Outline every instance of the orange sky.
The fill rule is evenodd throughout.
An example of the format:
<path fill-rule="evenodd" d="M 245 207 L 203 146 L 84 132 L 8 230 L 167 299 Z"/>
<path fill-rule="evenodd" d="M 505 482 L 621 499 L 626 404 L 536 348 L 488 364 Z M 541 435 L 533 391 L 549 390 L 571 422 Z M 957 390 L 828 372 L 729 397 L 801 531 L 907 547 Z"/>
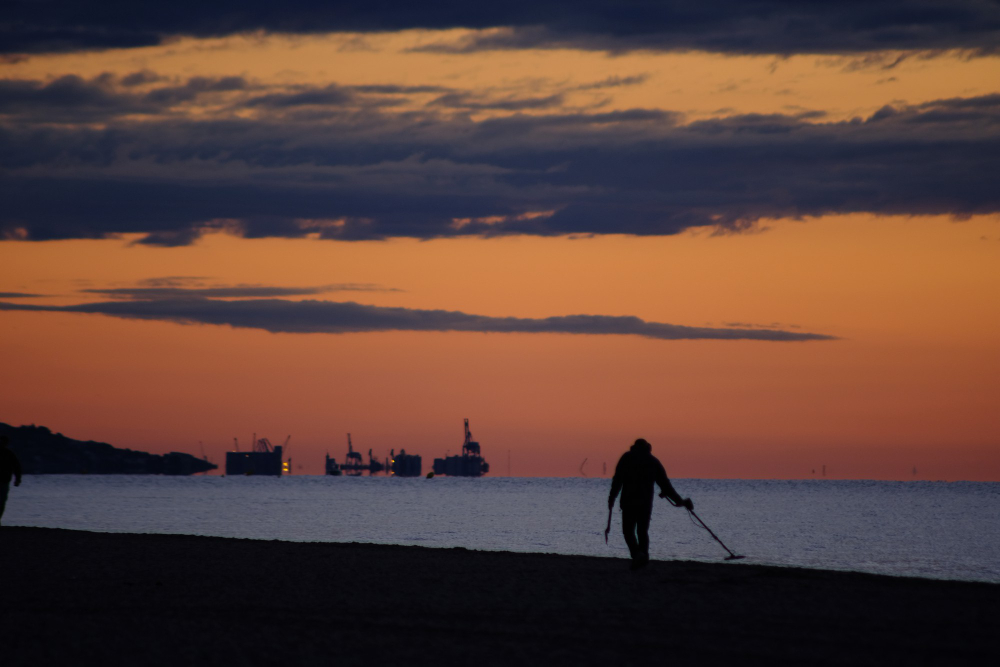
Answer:
<path fill-rule="evenodd" d="M 461 418 L 467 415 L 497 473 L 505 473 L 508 449 L 514 475 L 572 475 L 583 459 L 611 463 L 631 438 L 643 436 L 665 449 L 673 476 L 803 477 L 825 463 L 832 477 L 907 478 L 913 466 L 934 479 L 996 479 L 996 402 L 1000 395 L 1000 315 L 983 305 L 999 292 L 997 220 L 856 219 L 774 223 L 769 231 L 747 237 L 694 234 L 663 238 L 511 239 L 343 244 L 311 241 L 243 240 L 218 234 L 186 249 L 141 248 L 110 240 L 3 244 L 3 263 L 19 278 L 6 287 L 69 296 L 85 271 L 89 285 L 133 284 L 146 277 L 205 274 L 207 266 L 223 282 L 288 285 L 371 282 L 407 291 L 364 294 L 365 303 L 425 308 L 439 306 L 495 316 L 590 313 L 635 314 L 651 320 L 710 325 L 726 321 L 792 324 L 841 337 L 831 342 L 659 341 L 632 337 L 466 333 L 278 334 L 213 326 L 119 320 L 97 315 L 4 312 L 11 379 L 1 389 L 9 423 L 41 423 L 68 434 L 157 451 L 198 451 L 199 440 L 217 462 L 235 435 L 245 443 L 253 431 L 279 441 L 292 434 L 293 457 L 305 473 L 318 473 L 324 452 L 339 456 L 349 431 L 360 449 L 404 448 L 431 459 L 461 445 Z"/>
<path fill-rule="evenodd" d="M 695 326 L 761 325 L 834 336 L 839 340 L 798 342 L 653 340 L 634 336 L 416 332 L 274 334 L 259 330 L 119 319 L 100 315 L 0 311 L 6 374 L 0 386 L 0 420 L 12 424 L 41 424 L 72 437 L 156 452 L 204 450 L 220 465 L 235 436 L 244 444 L 253 432 L 279 443 L 290 434 L 295 473 L 320 474 L 326 452 L 342 459 L 349 431 L 357 449 L 383 455 L 392 447 L 423 455 L 425 472 L 434 458 L 460 449 L 465 416 L 496 475 L 513 475 L 567 476 L 609 468 L 635 437 L 647 437 L 673 477 L 804 478 L 826 465 L 829 477 L 895 479 L 930 479 L 1000 480 L 1000 216 L 886 216 L 858 213 L 797 220 L 765 220 L 751 233 L 719 235 L 706 228 L 668 236 L 514 237 L 341 242 L 314 239 L 245 239 L 223 233 L 208 234 L 187 247 L 148 247 L 117 239 L 0 243 L 0 291 L 45 295 L 20 302 L 62 306 L 101 299 L 78 290 L 129 287 L 164 277 L 197 277 L 205 285 L 316 286 L 345 283 L 375 285 L 395 291 L 336 292 L 317 298 L 414 309 L 441 309 L 497 317 L 542 318 L 565 315 L 633 315 L 649 321 Z M 826 121 L 870 115 L 883 106 L 996 92 L 1000 57 L 909 59 L 888 72 L 876 66 L 853 68 L 845 58 L 633 53 L 616 57 L 565 50 L 448 55 L 404 53 L 405 47 L 462 35 L 413 32 L 390 35 L 281 38 L 189 40 L 143 49 L 39 57 L 0 65 L 2 79 L 39 79 L 148 69 L 169 77 L 242 75 L 267 85 L 326 84 L 456 85 L 494 96 L 535 94 L 615 77 L 645 77 L 634 85 L 567 94 L 565 105 L 600 105 L 601 111 L 641 107 L 682 111 L 691 120 L 743 113 L 795 113 L 795 109 L 827 111 Z M 175 111 L 186 116 L 227 113 L 225 95 Z"/>

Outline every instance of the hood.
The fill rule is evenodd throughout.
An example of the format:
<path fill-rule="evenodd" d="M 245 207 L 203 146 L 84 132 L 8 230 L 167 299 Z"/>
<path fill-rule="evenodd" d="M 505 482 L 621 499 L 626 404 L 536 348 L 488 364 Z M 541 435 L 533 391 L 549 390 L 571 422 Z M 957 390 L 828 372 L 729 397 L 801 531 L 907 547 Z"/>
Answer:
<path fill-rule="evenodd" d="M 640 438 L 635 441 L 635 443 L 631 446 L 630 451 L 640 454 L 647 455 L 651 454 L 651 445 L 645 440 Z"/>

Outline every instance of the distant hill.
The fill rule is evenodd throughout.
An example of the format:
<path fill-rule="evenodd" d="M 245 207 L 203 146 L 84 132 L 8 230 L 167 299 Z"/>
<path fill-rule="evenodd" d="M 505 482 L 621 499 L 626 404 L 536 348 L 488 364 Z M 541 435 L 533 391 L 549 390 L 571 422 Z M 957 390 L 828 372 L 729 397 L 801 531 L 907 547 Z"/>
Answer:
<path fill-rule="evenodd" d="M 118 448 L 106 443 L 74 440 L 58 433 L 54 434 L 44 426 L 25 426 L 15 427 L 0 422 L 0 433 L 8 436 L 10 440 L 10 449 L 18 456 L 25 474 L 147 474 L 188 475 L 216 469 L 217 465 L 185 453 L 173 452 L 163 455 Z"/>

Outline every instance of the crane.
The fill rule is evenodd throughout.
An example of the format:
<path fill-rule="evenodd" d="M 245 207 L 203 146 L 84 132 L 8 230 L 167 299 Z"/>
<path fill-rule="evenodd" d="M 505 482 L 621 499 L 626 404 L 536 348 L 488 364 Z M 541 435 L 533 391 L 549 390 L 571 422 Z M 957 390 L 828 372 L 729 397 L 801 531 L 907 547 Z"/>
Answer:
<path fill-rule="evenodd" d="M 480 454 L 480 446 L 478 442 L 472 440 L 472 435 L 469 426 L 469 422 L 468 418 L 464 418 L 464 440 L 462 450 L 462 455 Z"/>

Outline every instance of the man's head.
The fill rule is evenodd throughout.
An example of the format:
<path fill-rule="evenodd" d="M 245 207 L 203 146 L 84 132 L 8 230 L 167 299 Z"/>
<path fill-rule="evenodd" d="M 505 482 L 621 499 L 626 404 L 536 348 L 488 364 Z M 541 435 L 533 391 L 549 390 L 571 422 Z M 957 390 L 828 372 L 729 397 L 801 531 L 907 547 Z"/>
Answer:
<path fill-rule="evenodd" d="M 640 438 L 635 441 L 636 442 L 632 445 L 631 450 L 638 453 L 644 453 L 648 454 L 651 453 L 651 446 L 649 442 L 644 439 Z"/>

